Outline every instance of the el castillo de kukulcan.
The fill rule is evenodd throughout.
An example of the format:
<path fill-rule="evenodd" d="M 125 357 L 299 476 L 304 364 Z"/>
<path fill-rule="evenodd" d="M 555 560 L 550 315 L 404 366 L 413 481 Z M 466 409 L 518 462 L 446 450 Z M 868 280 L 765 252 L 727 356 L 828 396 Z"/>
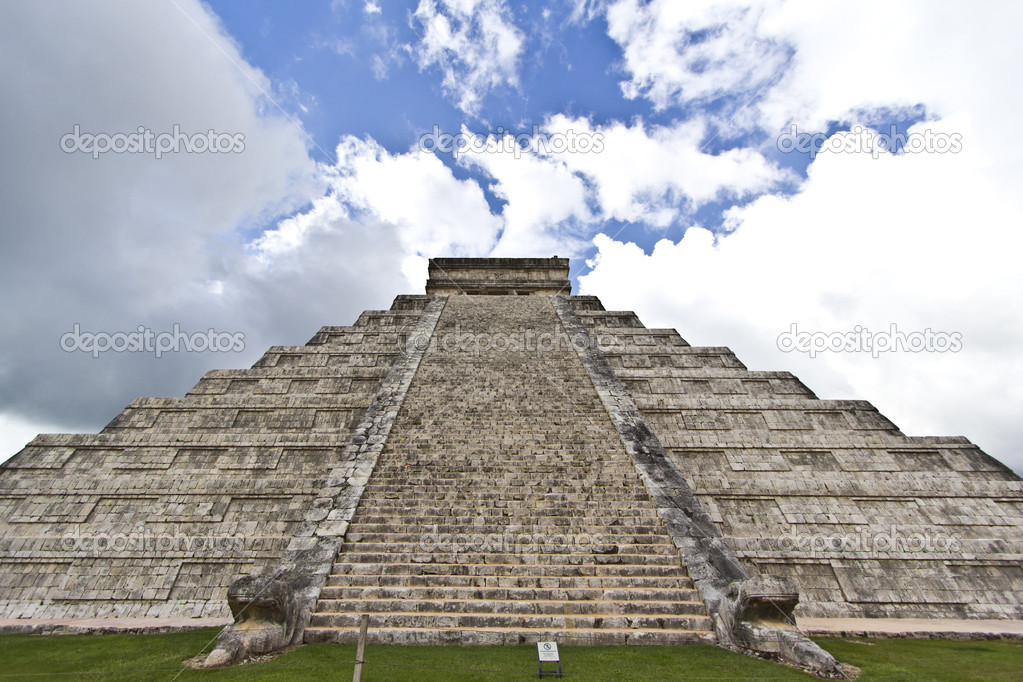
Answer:
<path fill-rule="evenodd" d="M 803 633 L 838 622 L 938 623 L 1004 623 L 1006 631 L 1023 619 L 1023 480 L 962 437 L 907 437 L 868 402 L 821 399 L 789 372 L 749 371 L 727 347 L 692 347 L 673 329 L 647 329 L 633 312 L 607 311 L 595 296 L 571 296 L 567 259 L 555 258 L 432 259 L 425 295 L 399 295 L 388 310 L 365 311 L 351 326 L 324 326 L 303 346 L 272 346 L 250 369 L 209 371 L 183 398 L 137 398 L 97 434 L 42 434 L 0 467 L 0 621 L 5 631 L 104 629 L 105 624 L 133 623 L 146 628 L 225 624 L 208 665 L 226 664 L 299 642 L 354 642 L 362 614 L 369 614 L 369 642 L 508 645 L 550 639 L 565 644 L 715 644 L 784 660 L 828 676 L 836 662 Z"/>

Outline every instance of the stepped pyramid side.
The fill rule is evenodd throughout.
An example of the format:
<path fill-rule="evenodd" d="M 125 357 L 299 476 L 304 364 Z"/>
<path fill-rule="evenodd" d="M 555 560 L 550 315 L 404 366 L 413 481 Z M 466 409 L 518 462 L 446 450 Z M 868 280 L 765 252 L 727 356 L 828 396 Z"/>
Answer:
<path fill-rule="evenodd" d="M 389 311 L 367 311 L 351 327 L 324 327 L 304 346 L 271 348 L 250 370 L 211 371 L 182 399 L 137 399 L 98 434 L 41 435 L 0 468 L 0 618 L 229 617 L 229 587 L 240 575 L 285 579 L 298 604 L 279 640 L 347 641 L 353 638 L 356 612 L 369 612 L 376 641 L 508 643 L 550 636 L 597 643 L 675 643 L 710 640 L 737 629 L 726 623 L 730 586 L 771 587 L 747 576 L 789 576 L 802 591 L 797 615 L 830 617 L 1023 618 L 1023 481 L 963 438 L 908 438 L 866 402 L 820 400 L 790 373 L 748 371 L 727 348 L 692 348 L 673 330 L 646 329 L 633 313 L 606 311 L 595 297 L 570 296 L 567 259 L 431 260 L 427 296 L 398 296 Z"/>
<path fill-rule="evenodd" d="M 209 371 L 183 399 L 137 399 L 98 434 L 42 434 L 0 468 L 0 618 L 229 617 L 226 588 L 239 575 L 261 572 L 279 560 L 358 422 L 402 348 L 403 336 L 427 304 L 426 296 L 398 296 L 390 311 L 367 311 L 350 327 L 324 327 L 303 347 L 273 347 L 249 370 Z"/>
<path fill-rule="evenodd" d="M 963 437 L 907 437 L 866 401 L 820 400 L 789 372 L 749 372 L 728 348 L 690 348 L 674 330 L 646 330 L 633 312 L 607 312 L 595 297 L 573 297 L 572 303 L 622 383 L 628 388 L 645 418 L 749 573 L 788 576 L 799 586 L 801 599 L 796 615 L 822 617 L 1023 618 L 1023 480 Z"/>

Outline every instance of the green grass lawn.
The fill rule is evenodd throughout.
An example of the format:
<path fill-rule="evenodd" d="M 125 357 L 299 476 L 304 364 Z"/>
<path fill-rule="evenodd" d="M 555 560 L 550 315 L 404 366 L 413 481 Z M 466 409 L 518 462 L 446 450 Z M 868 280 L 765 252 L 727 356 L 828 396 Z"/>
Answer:
<path fill-rule="evenodd" d="M 119 680 L 350 680 L 356 646 L 328 644 L 306 645 L 267 662 L 216 670 L 194 670 L 183 667 L 181 662 L 211 647 L 217 628 L 158 635 L 0 636 L 0 679 Z M 843 662 L 863 669 L 861 680 L 907 680 L 930 679 L 965 680 L 1023 680 L 1023 641 L 973 641 L 818 639 L 819 643 Z M 738 655 L 710 646 L 662 647 L 562 647 L 561 652 L 566 679 L 702 679 L 813 680 L 812 676 L 772 663 Z M 456 680 L 536 680 L 535 647 L 393 647 L 368 645 L 362 680 L 408 680 L 416 682 Z"/>

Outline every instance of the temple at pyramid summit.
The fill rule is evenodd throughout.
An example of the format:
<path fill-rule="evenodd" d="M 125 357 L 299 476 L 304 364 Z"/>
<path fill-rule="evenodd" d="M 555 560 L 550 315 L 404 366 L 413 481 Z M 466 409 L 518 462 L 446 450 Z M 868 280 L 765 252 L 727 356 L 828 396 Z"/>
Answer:
<path fill-rule="evenodd" d="M 298 642 L 354 642 L 364 613 L 371 643 L 511 644 L 546 640 L 571 644 L 680 644 L 706 642 L 778 657 L 827 675 L 835 662 L 799 629 L 839 619 L 1018 622 L 1023 619 L 1023 480 L 963 437 L 908 437 L 866 401 L 820 399 L 789 372 L 749 371 L 727 347 L 692 347 L 673 329 L 647 329 L 633 312 L 605 310 L 597 297 L 571 295 L 567 258 L 508 259 L 433 258 L 425 295 L 399 295 L 388 310 L 367 310 L 349 326 L 325 326 L 303 346 L 272 346 L 250 369 L 210 371 L 182 398 L 137 398 L 97 434 L 41 434 L 0 468 L 0 617 L 6 630 L 133 618 L 152 623 L 225 624 L 209 665 L 225 664 Z"/>

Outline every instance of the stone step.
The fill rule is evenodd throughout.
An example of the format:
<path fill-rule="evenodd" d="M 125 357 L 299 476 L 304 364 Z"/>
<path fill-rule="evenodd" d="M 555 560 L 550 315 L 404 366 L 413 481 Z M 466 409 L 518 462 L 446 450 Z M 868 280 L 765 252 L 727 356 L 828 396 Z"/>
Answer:
<path fill-rule="evenodd" d="M 409 488 L 402 490 L 400 486 L 388 486 L 375 489 L 381 492 L 393 492 L 400 496 L 389 498 L 380 497 L 378 501 L 414 502 L 420 506 L 436 500 L 448 501 L 457 500 L 472 502 L 483 500 L 496 500 L 541 501 L 551 503 L 566 503 L 592 500 L 609 501 L 646 501 L 650 498 L 645 492 L 623 490 L 624 486 L 588 486 L 567 480 L 563 483 L 539 484 L 525 482 L 517 486 L 495 479 L 464 479 L 444 486 L 432 486 L 424 485 L 421 489 L 415 488 L 414 497 L 409 494 Z M 374 490 L 369 483 L 368 490 Z"/>
<path fill-rule="evenodd" d="M 455 478 L 483 478 L 489 473 L 497 476 L 527 480 L 531 479 L 533 483 L 558 483 L 564 475 L 570 480 L 589 480 L 599 483 L 613 483 L 617 481 L 636 481 L 637 477 L 635 471 L 628 468 L 629 462 L 625 460 L 615 464 L 606 463 L 598 468 L 588 469 L 579 468 L 579 462 L 560 454 L 540 452 L 534 444 L 502 447 L 498 444 L 482 440 L 483 446 L 490 448 L 487 452 L 474 455 L 469 459 L 442 463 L 436 460 L 416 461 L 403 461 L 395 458 L 397 448 L 417 448 L 417 444 L 400 444 L 390 441 L 386 452 L 377 473 L 381 484 L 397 483 L 406 466 L 409 475 L 428 483 L 432 478 L 440 483 Z M 470 436 L 477 443 L 481 442 L 480 436 Z"/>
<path fill-rule="evenodd" d="M 503 472 L 513 472 L 521 468 L 548 466 L 567 467 L 579 460 L 572 455 L 576 448 L 574 442 L 571 448 L 550 447 L 541 439 L 544 434 L 535 430 L 533 425 L 523 426 L 523 434 L 528 427 L 529 435 L 520 440 L 504 442 L 491 438 L 482 438 L 479 432 L 472 433 L 467 425 L 459 424 L 449 418 L 443 421 L 452 428 L 435 435 L 449 444 L 458 439 L 457 447 L 444 450 L 427 448 L 428 442 L 406 437 L 391 439 L 386 455 L 387 459 L 381 461 L 383 473 L 398 473 L 404 465 L 412 472 L 427 471 L 456 471 L 464 467 L 490 467 Z M 628 468 L 630 461 L 619 449 L 619 441 L 601 442 L 605 446 L 601 449 L 604 455 L 599 470 L 576 469 L 579 473 L 595 475 L 605 471 L 632 476 Z M 529 447 L 529 456 L 523 456 L 522 451 Z M 570 422 L 567 427 L 577 431 Z M 566 420 L 565 415 L 556 418 Z M 483 447 L 493 448 L 486 451 Z"/>
<path fill-rule="evenodd" d="M 425 600 L 356 598 L 336 600 L 320 599 L 316 610 L 317 614 L 344 614 L 418 612 L 435 613 L 547 615 L 573 616 L 583 615 L 596 617 L 642 615 L 678 616 L 682 615 L 704 617 L 706 613 L 703 602 L 648 601 L 628 602 L 594 600 L 586 601 L 539 600 L 480 600 L 434 599 Z"/>
<path fill-rule="evenodd" d="M 591 481 L 597 484 L 637 480 L 634 470 L 629 470 L 626 462 L 613 466 L 606 466 L 593 470 L 587 470 L 572 466 L 570 460 L 549 459 L 530 451 L 530 446 L 503 447 L 497 444 L 483 442 L 493 449 L 485 456 L 457 463 L 452 462 L 445 464 L 426 462 L 420 464 L 405 462 L 410 476 L 428 482 L 432 479 L 440 482 L 461 478 L 482 478 L 490 474 L 504 478 L 528 480 L 530 476 L 533 482 L 556 482 L 560 476 L 570 474 L 573 480 Z M 379 483 L 397 483 L 403 470 L 389 465 L 398 462 L 382 462 Z M 504 463 L 493 461 L 503 457 L 510 461 Z"/>
<path fill-rule="evenodd" d="M 377 471 L 367 487 L 382 494 L 392 493 L 407 499 L 413 489 L 417 498 L 422 493 L 438 490 L 456 489 L 465 482 L 470 481 L 499 490 L 509 486 L 547 489 L 552 487 L 556 490 L 574 487 L 584 490 L 611 490 L 622 491 L 623 486 L 636 484 L 634 477 L 608 477 L 605 472 L 603 477 L 596 480 L 578 477 L 579 472 L 569 467 L 548 467 L 559 471 L 498 471 L 488 466 L 485 470 L 469 472 L 409 472 L 409 482 L 412 487 L 403 489 L 398 475 L 383 477 Z M 473 492 L 462 489 L 461 492 Z"/>
<path fill-rule="evenodd" d="M 440 545 L 477 546 L 482 545 L 495 548 L 519 548 L 542 547 L 544 551 L 563 546 L 606 545 L 651 547 L 659 545 L 670 546 L 670 540 L 664 532 L 644 533 L 625 533 L 617 529 L 613 534 L 600 527 L 584 528 L 534 528 L 524 529 L 495 528 L 491 530 L 471 525 L 466 525 L 448 530 L 418 529 L 414 532 L 366 532 L 349 528 L 342 550 L 354 549 L 356 543 L 359 547 L 376 549 L 378 544 L 393 547 L 402 546 L 407 551 L 420 551 Z"/>
<path fill-rule="evenodd" d="M 399 446 L 403 451 L 414 450 L 419 446 L 391 439 L 377 472 L 381 476 L 398 476 L 407 468 L 410 474 L 423 475 L 444 472 L 455 472 L 474 468 L 484 471 L 488 468 L 499 473 L 525 472 L 542 468 L 555 469 L 559 472 L 572 471 L 578 474 L 616 477 L 635 478 L 634 472 L 628 468 L 631 463 L 623 455 L 611 454 L 615 459 L 603 462 L 599 471 L 593 472 L 579 469 L 577 459 L 571 456 L 571 450 L 560 450 L 546 451 L 530 448 L 528 456 L 521 454 L 526 445 L 502 448 L 492 441 L 486 444 L 494 449 L 486 452 L 456 455 L 454 449 L 444 453 L 447 460 L 439 456 L 431 456 L 427 458 L 409 458 L 398 454 Z M 481 439 L 478 434 L 465 434 L 464 440 L 479 443 Z"/>
<path fill-rule="evenodd" d="M 577 479 L 599 484 L 626 481 L 633 481 L 637 479 L 634 469 L 630 469 L 627 463 L 617 466 L 605 466 L 596 472 L 580 472 L 578 468 L 567 465 L 544 464 L 519 460 L 519 464 L 510 464 L 506 467 L 499 467 L 488 457 L 475 463 L 467 462 L 460 465 L 448 462 L 435 465 L 409 466 L 406 477 L 415 481 L 460 479 L 471 476 L 491 474 L 499 475 L 503 477 L 548 476 L 574 473 Z M 401 483 L 404 471 L 380 469 L 374 480 L 378 483 Z"/>
<path fill-rule="evenodd" d="M 530 489 L 538 486 L 542 489 L 550 488 L 553 484 L 549 479 L 564 476 L 571 476 L 573 472 L 566 467 L 564 471 L 542 472 L 499 472 L 487 466 L 487 470 L 469 473 L 461 472 L 445 475 L 438 473 L 418 476 L 410 475 L 405 486 L 400 482 L 398 477 L 382 480 L 375 476 L 367 486 L 368 490 L 391 493 L 407 498 L 411 490 L 415 491 L 415 498 L 430 497 L 429 493 L 455 491 L 467 494 L 475 494 L 476 490 L 468 491 L 460 486 L 466 482 L 473 482 L 496 491 L 515 486 Z M 565 485 L 564 489 L 575 488 L 587 492 L 608 491 L 621 493 L 623 484 L 633 484 L 632 480 L 624 479 L 620 480 L 571 478 L 567 478 L 558 485 Z"/>
<path fill-rule="evenodd" d="M 527 576 L 523 575 L 489 576 L 439 574 L 408 575 L 354 574 L 330 574 L 326 585 L 333 587 L 444 587 L 504 588 L 562 589 L 566 590 L 587 588 L 605 590 L 646 588 L 669 589 L 691 589 L 694 583 L 686 577 L 576 576 Z"/>
<path fill-rule="evenodd" d="M 542 429 L 533 424 L 519 424 L 524 437 L 504 440 L 476 432 L 479 415 L 467 413 L 463 415 L 443 415 L 441 421 L 452 426 L 431 437 L 443 441 L 444 449 L 433 449 L 428 446 L 439 444 L 425 439 L 423 430 L 390 441 L 384 472 L 398 473 L 401 465 L 407 465 L 413 473 L 439 471 L 457 472 L 465 468 L 483 469 L 490 467 L 503 473 L 513 473 L 546 466 L 567 467 L 573 461 L 572 452 L 585 445 L 602 462 L 599 468 L 576 469 L 577 473 L 586 476 L 634 476 L 628 469 L 629 459 L 621 449 L 621 440 L 607 438 L 607 431 L 594 438 L 586 429 L 591 428 L 601 433 L 599 424 L 581 426 L 569 414 L 545 414 L 543 423 L 547 425 Z M 572 438 L 572 443 L 566 447 L 559 442 L 563 438 Z M 525 414 L 513 421 L 527 422 Z"/>
<path fill-rule="evenodd" d="M 406 501 L 403 505 L 397 500 L 374 500 L 359 508 L 359 516 L 385 516 L 389 518 L 402 517 L 410 518 L 415 523 L 433 522 L 432 518 L 441 518 L 440 522 L 450 522 L 452 517 L 457 517 L 460 524 L 483 524 L 489 516 L 504 524 L 504 517 L 513 514 L 517 517 L 517 524 L 525 527 L 556 518 L 590 520 L 592 525 L 600 525 L 618 521 L 661 522 L 656 514 L 647 512 L 633 501 L 593 500 L 564 501 L 556 504 L 510 498 L 508 499 Z"/>
<path fill-rule="evenodd" d="M 615 522 L 661 523 L 660 518 L 653 510 L 649 511 L 634 501 L 592 500 L 564 501 L 557 503 L 542 504 L 537 501 L 507 498 L 483 500 L 455 500 L 405 501 L 372 499 L 364 507 L 360 506 L 358 516 L 370 516 L 405 517 L 413 519 L 412 523 L 421 524 L 428 521 L 432 523 L 431 517 L 440 517 L 442 522 L 450 522 L 452 517 L 457 517 L 460 524 L 483 524 L 488 517 L 492 517 L 500 523 L 505 523 L 505 517 L 513 513 L 517 518 L 517 525 L 528 527 L 545 522 L 554 523 L 553 519 L 575 519 L 590 520 L 594 526 Z"/>
<path fill-rule="evenodd" d="M 488 517 L 489 523 L 479 524 L 462 522 L 454 524 L 452 517 L 445 517 L 448 523 L 383 523 L 358 520 L 358 516 L 350 525 L 346 537 L 379 535 L 384 534 L 404 534 L 408 535 L 477 533 L 502 535 L 510 533 L 516 535 L 520 533 L 531 534 L 546 532 L 556 534 L 570 533 L 575 534 L 588 533 L 607 538 L 666 535 L 656 519 L 638 519 L 630 523 L 618 520 L 582 525 L 583 518 L 574 521 L 571 517 L 556 517 L 544 519 L 535 526 L 522 527 L 520 523 L 510 523 L 509 517 Z"/>
<path fill-rule="evenodd" d="M 524 486 L 492 486 L 484 482 L 464 481 L 450 487 L 446 491 L 402 496 L 396 494 L 389 496 L 371 494 L 372 504 L 381 508 L 414 509 L 427 509 L 434 506 L 472 508 L 479 506 L 491 508 L 526 506 L 539 512 L 548 509 L 573 509 L 581 505 L 593 509 L 641 508 L 650 503 L 645 494 L 615 493 L 587 490 L 581 487 L 577 490 L 568 490 L 563 486 L 552 486 L 546 491 Z"/>
<path fill-rule="evenodd" d="M 589 521 L 586 526 L 595 529 L 617 525 L 626 526 L 637 523 L 651 529 L 662 528 L 660 518 L 598 516 L 588 519 L 585 510 L 567 511 L 545 510 L 543 517 L 525 517 L 518 508 L 495 507 L 487 510 L 494 513 L 482 514 L 478 507 L 471 515 L 466 510 L 452 509 L 436 509 L 419 512 L 407 509 L 402 510 L 386 511 L 371 508 L 368 504 L 366 508 L 360 508 L 353 519 L 353 524 L 372 524 L 393 527 L 399 525 L 409 525 L 419 527 L 453 525 L 460 530 L 471 524 L 483 527 L 491 527 L 496 532 L 505 530 L 511 525 L 521 526 L 539 522 L 556 523 L 555 519 L 563 519 L 566 524 L 573 520 Z"/>
<path fill-rule="evenodd" d="M 392 600 L 487 600 L 548 601 L 613 601 L 634 603 L 644 601 L 686 603 L 701 601 L 698 592 L 693 587 L 681 588 L 635 587 L 631 585 L 621 588 L 527 588 L 505 587 L 456 587 L 432 585 L 418 587 L 396 586 L 375 586 L 353 587 L 327 585 L 321 591 L 320 598 L 325 601 L 371 599 Z"/>
<path fill-rule="evenodd" d="M 355 564 L 336 561 L 332 569 L 332 575 L 463 575 L 486 576 L 517 576 L 522 574 L 522 564 L 413 563 Z M 538 565 L 530 567 L 529 574 L 533 577 L 635 577 L 640 576 L 678 578 L 686 576 L 679 563 L 664 565 L 622 564 L 587 565 Z"/>
<path fill-rule="evenodd" d="M 549 465 L 542 467 L 528 467 L 500 469 L 488 463 L 486 466 L 476 467 L 465 466 L 421 471 L 414 468 L 408 472 L 410 482 L 425 486 L 457 485 L 460 481 L 470 480 L 512 482 L 526 486 L 544 483 L 548 485 L 558 481 L 561 476 L 571 477 L 564 480 L 564 484 L 574 484 L 610 487 L 633 483 L 636 477 L 623 469 L 621 473 L 602 471 L 595 476 L 582 474 L 579 470 L 566 465 Z M 370 486 L 385 491 L 396 487 L 400 493 L 401 483 L 400 472 L 378 472 L 379 476 L 375 476 Z M 404 494 L 408 494 L 409 490 L 405 489 Z"/>
<path fill-rule="evenodd" d="M 612 554 L 570 553 L 524 554 L 495 554 L 472 552 L 386 552 L 354 551 L 339 555 L 338 559 L 343 563 L 356 564 L 415 563 L 430 564 L 436 563 L 449 564 L 479 564 L 490 563 L 519 565 L 525 567 L 556 564 L 561 565 L 626 564 L 679 566 L 679 558 L 677 554 L 666 549 L 664 554 L 620 552 Z M 641 549 L 626 547 L 622 550 Z"/>
<path fill-rule="evenodd" d="M 417 431 L 401 434 L 395 442 L 439 445 L 438 449 L 422 448 L 414 451 L 418 457 L 409 460 L 437 458 L 437 453 L 445 451 L 449 446 L 462 445 L 460 449 L 451 451 L 462 457 L 479 457 L 485 454 L 485 445 L 480 445 L 481 441 L 508 449 L 517 446 L 530 445 L 535 451 L 550 454 L 559 454 L 558 444 L 564 441 L 596 451 L 615 452 L 619 441 L 611 438 L 610 432 L 601 427 L 602 422 L 583 415 L 572 406 L 549 403 L 545 404 L 534 403 L 531 408 L 521 400 L 517 405 L 513 401 L 493 401 L 483 405 L 465 404 L 455 408 L 436 401 L 430 413 L 430 423 Z M 504 440 L 477 429 L 489 426 L 492 433 L 495 422 L 493 409 L 512 410 L 504 415 L 504 425 L 515 427 L 522 436 L 518 441 L 512 438 Z M 429 435 L 427 429 L 438 429 L 439 424 L 450 424 L 450 428 L 441 428 L 438 433 Z M 543 416 L 542 421 L 535 418 L 539 411 Z M 523 393 L 528 389 L 524 387 L 519 391 Z M 330 357 L 325 352 L 321 357 Z M 512 388 L 511 394 L 518 392 Z"/>
<path fill-rule="evenodd" d="M 603 629 L 534 629 L 500 628 L 370 628 L 367 635 L 367 641 L 372 644 L 417 645 L 505 645 L 531 644 L 540 641 L 556 641 L 563 645 L 613 646 L 620 645 L 655 645 L 668 646 L 690 644 L 713 644 L 715 639 L 708 622 L 703 628 L 691 630 Z M 353 643 L 358 640 L 359 628 L 333 628 L 318 627 L 306 629 L 304 642 L 309 643 L 326 642 Z"/>
<path fill-rule="evenodd" d="M 633 489 L 624 485 L 616 486 L 590 487 L 567 480 L 563 482 L 551 481 L 515 484 L 490 478 L 456 480 L 446 485 L 423 486 L 423 490 L 412 493 L 408 490 L 402 491 L 396 486 L 388 486 L 386 490 L 369 488 L 374 493 L 373 498 L 382 501 L 400 501 L 421 504 L 436 500 L 446 500 L 459 499 L 467 501 L 486 500 L 502 500 L 539 501 L 552 503 L 586 501 L 591 499 L 646 502 L 648 496 L 645 491 Z"/>
<path fill-rule="evenodd" d="M 704 616 L 682 615 L 533 615 L 510 613 L 399 612 L 369 613 L 369 628 L 413 628 L 422 629 L 445 628 L 504 628 L 527 629 L 560 629 L 581 628 L 699 630 L 710 630 L 710 619 Z M 310 627 L 359 628 L 360 613 L 334 613 L 318 611 L 311 616 Z"/>
<path fill-rule="evenodd" d="M 617 542 L 599 533 L 557 534 L 550 537 L 539 537 L 535 534 L 524 534 L 530 537 L 519 544 L 514 542 L 514 536 L 507 538 L 495 535 L 489 537 L 470 528 L 449 538 L 441 534 L 426 533 L 409 542 L 376 542 L 365 540 L 343 543 L 339 549 L 347 556 L 358 554 L 423 554 L 471 556 L 490 557 L 513 555 L 529 556 L 553 554 L 569 554 L 577 556 L 635 555 L 640 556 L 675 556 L 678 552 L 665 536 L 641 536 L 655 538 L 654 542 L 628 543 L 629 537 Z"/>

